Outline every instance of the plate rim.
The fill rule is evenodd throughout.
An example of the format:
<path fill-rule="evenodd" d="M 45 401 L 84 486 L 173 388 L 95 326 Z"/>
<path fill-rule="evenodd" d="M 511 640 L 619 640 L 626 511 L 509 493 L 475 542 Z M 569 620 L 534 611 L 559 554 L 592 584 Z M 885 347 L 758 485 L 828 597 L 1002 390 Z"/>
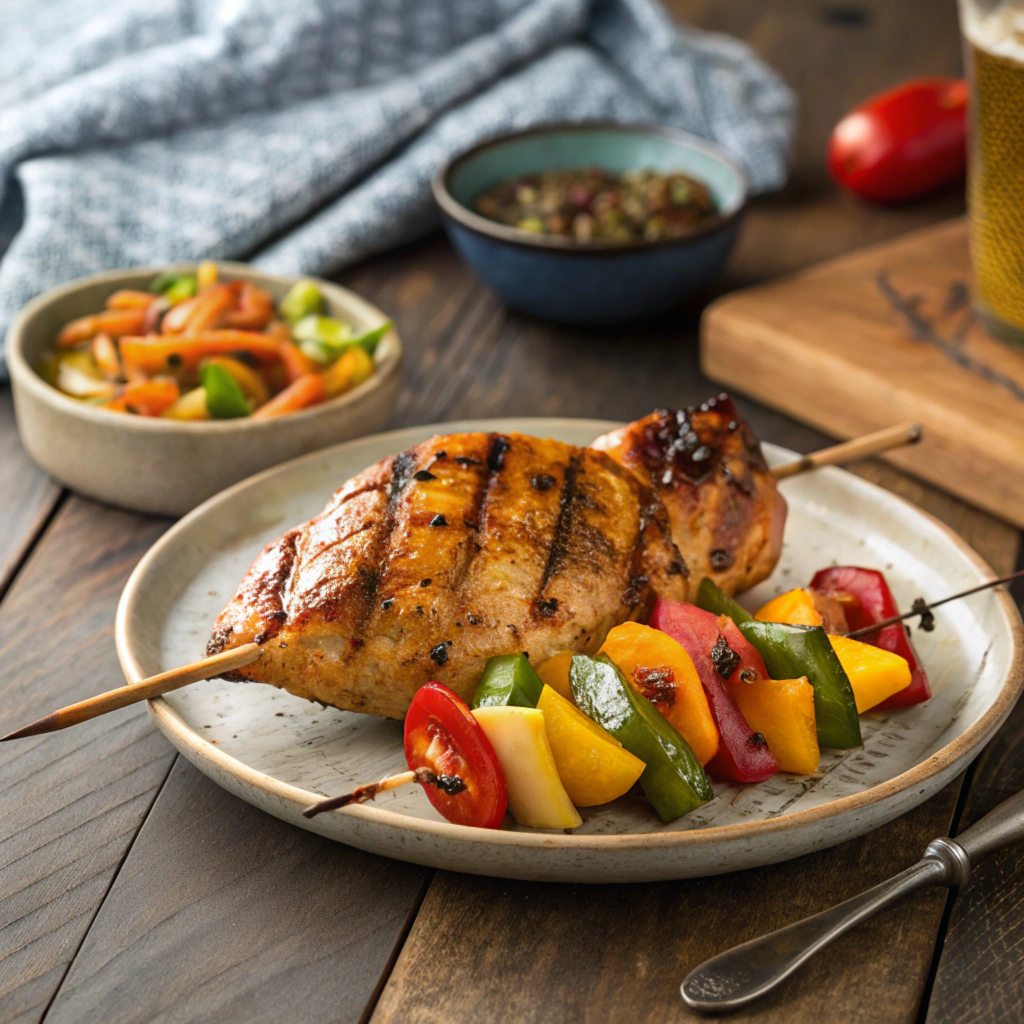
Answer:
<path fill-rule="evenodd" d="M 798 829 L 894 798 L 942 773 L 973 753 L 1003 724 L 1024 689 L 1024 623 L 1009 591 L 997 590 L 994 595 L 1011 631 L 1011 661 L 1000 690 L 986 712 L 965 731 L 917 765 L 876 786 L 799 811 L 770 818 L 695 829 L 614 835 L 586 835 L 540 830 L 528 832 L 485 829 L 415 817 L 364 803 L 329 812 L 362 820 L 368 825 L 381 825 L 431 836 L 440 840 L 520 847 L 585 851 L 617 851 L 655 847 L 690 847 L 763 836 Z M 216 505 L 230 500 L 234 495 L 300 463 L 313 461 L 374 440 L 383 441 L 415 431 L 457 432 L 486 429 L 514 429 L 527 433 L 532 424 L 557 422 L 568 427 L 608 430 L 623 425 L 619 422 L 585 417 L 488 417 L 409 426 L 360 437 L 289 460 L 242 480 L 206 500 L 170 527 L 145 554 L 130 575 L 119 600 L 115 622 L 115 642 L 121 668 L 130 682 L 144 678 L 132 651 L 128 625 L 139 596 L 139 588 L 150 567 L 177 538 Z M 222 750 L 192 730 L 161 696 L 147 701 L 148 711 L 161 732 L 182 752 L 187 747 L 197 759 L 208 762 L 237 781 L 294 805 L 292 818 L 303 824 L 301 809 L 324 797 L 261 772 Z M 825 467 L 815 472 L 848 476 L 859 487 L 878 492 L 908 508 L 951 538 L 956 546 L 980 571 L 996 576 L 985 560 L 950 527 L 903 497 L 838 467 Z M 775 444 L 776 451 L 790 451 Z"/>

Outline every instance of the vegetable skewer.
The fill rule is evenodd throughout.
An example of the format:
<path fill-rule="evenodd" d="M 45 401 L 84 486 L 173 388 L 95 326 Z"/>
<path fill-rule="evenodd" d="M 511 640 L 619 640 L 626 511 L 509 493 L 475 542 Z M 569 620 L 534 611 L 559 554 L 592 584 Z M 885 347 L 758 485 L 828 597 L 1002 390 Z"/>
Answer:
<path fill-rule="evenodd" d="M 307 807 L 302 812 L 304 817 L 312 818 L 323 812 L 375 799 L 378 794 L 415 782 L 423 786 L 432 785 L 452 795 L 466 788 L 459 776 L 439 776 L 425 766 L 383 779 L 375 783 L 365 784 L 346 794 L 325 799 Z"/>
<path fill-rule="evenodd" d="M 194 682 L 218 676 L 223 673 L 255 662 L 261 654 L 260 645 L 253 643 L 108 691 L 58 710 L 18 730 L 0 738 L 0 742 L 59 730 L 146 699 L 151 699 Z M 916 424 L 905 424 L 813 453 L 793 462 L 775 468 L 772 472 L 776 479 L 781 479 L 825 465 L 832 465 L 878 453 L 919 439 L 922 429 Z M 983 586 L 991 586 L 1001 581 L 993 581 Z"/>
<path fill-rule="evenodd" d="M 453 796 L 466 787 L 457 776 L 438 776 L 427 768 L 421 767 L 385 779 L 375 783 L 365 784 L 346 794 L 322 800 L 304 809 L 302 814 L 309 819 L 322 812 L 374 799 L 379 793 L 399 787 L 415 781 L 424 786 L 432 785 Z M 954 600 L 1003 583 L 1007 583 L 1024 577 L 1024 569 L 1009 575 L 992 580 L 928 604 L 921 599 L 915 602 L 915 607 L 909 612 L 886 619 L 867 627 L 843 634 L 846 640 L 869 634 L 885 627 L 919 615 L 926 621 L 931 609 Z M 529 672 L 529 664 L 523 656 L 491 659 L 493 664 L 492 675 L 512 666 L 503 664 L 523 662 Z M 473 706 L 488 702 L 488 694 L 496 687 L 488 682 L 486 671 Z M 517 698 L 503 692 L 494 702 L 501 704 L 519 704 L 533 707 L 537 700 Z M 776 623 L 749 620 L 754 626 L 766 629 L 782 629 L 787 628 Z M 851 744 L 838 742 L 834 738 L 826 745 L 837 746 L 847 746 Z M 773 683 L 772 685 L 792 686 L 798 680 L 790 679 L 788 683 Z M 511 691 L 511 672 L 505 672 L 509 677 L 509 684 L 504 689 Z M 793 672 L 783 669 L 781 675 L 792 676 Z M 633 624 L 626 624 L 636 629 L 649 628 Z M 671 624 L 663 621 L 660 628 L 664 629 Z M 815 747 L 814 758 L 815 768 L 817 763 L 817 750 Z M 577 659 L 584 663 L 591 659 Z M 759 674 L 767 678 L 767 671 Z M 741 694 L 747 690 L 741 687 Z M 858 732 L 856 743 L 860 740 Z"/>

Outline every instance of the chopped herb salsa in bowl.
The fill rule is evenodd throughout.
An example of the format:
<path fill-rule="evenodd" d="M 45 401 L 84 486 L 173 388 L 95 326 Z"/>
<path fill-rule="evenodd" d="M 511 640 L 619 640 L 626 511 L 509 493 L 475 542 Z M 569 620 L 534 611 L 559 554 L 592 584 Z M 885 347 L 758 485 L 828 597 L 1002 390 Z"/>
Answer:
<path fill-rule="evenodd" d="M 44 293 L 24 307 L 7 334 L 7 351 L 18 426 L 24 446 L 43 469 L 74 490 L 107 503 L 154 514 L 181 515 L 232 483 L 284 461 L 385 427 L 397 399 L 403 356 L 401 341 L 385 314 L 355 294 L 330 282 L 266 274 L 244 264 L 206 261 L 158 269 L 140 268 L 98 273 Z"/>
<path fill-rule="evenodd" d="M 509 179 L 479 196 L 474 203 L 476 211 L 494 221 L 526 231 L 559 236 L 581 243 L 600 241 L 619 245 L 681 238 L 718 217 L 715 203 L 706 184 L 681 172 L 663 173 L 653 170 L 626 171 L 622 175 L 598 166 L 550 170 Z"/>
<path fill-rule="evenodd" d="M 717 145 L 668 127 L 599 123 L 539 127 L 484 142 L 448 163 L 432 184 L 447 233 L 466 263 L 510 305 L 542 318 L 568 323 L 599 324 L 627 322 L 663 313 L 706 285 L 721 269 L 737 237 L 748 190 L 743 172 Z"/>

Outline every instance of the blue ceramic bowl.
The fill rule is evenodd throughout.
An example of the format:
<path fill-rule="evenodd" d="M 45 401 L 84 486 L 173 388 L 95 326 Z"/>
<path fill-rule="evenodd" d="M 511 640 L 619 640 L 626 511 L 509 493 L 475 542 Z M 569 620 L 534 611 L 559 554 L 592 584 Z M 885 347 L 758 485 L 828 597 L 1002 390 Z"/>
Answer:
<path fill-rule="evenodd" d="M 575 324 L 603 324 L 642 318 L 666 311 L 708 283 L 720 270 L 735 241 L 748 191 L 743 171 L 716 146 L 689 134 L 665 127 L 592 123 L 534 128 L 484 142 L 453 160 L 434 178 L 433 189 L 448 234 L 462 258 L 510 305 L 540 318 Z M 505 226 L 473 212 L 473 203 L 481 193 L 510 178 L 551 169 L 598 165 L 615 172 L 645 169 L 686 173 L 708 184 L 720 212 L 720 218 L 680 239 L 619 245 L 598 242 L 584 243 Z"/>

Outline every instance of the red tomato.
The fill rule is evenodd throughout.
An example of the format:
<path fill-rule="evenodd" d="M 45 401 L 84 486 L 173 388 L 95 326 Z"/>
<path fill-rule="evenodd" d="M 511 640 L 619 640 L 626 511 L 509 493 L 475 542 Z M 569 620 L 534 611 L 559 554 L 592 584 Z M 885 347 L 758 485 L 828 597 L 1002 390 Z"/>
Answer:
<path fill-rule="evenodd" d="M 893 204 L 915 199 L 963 177 L 966 165 L 966 129 L 967 83 L 960 79 L 932 77 L 912 80 L 868 99 L 844 117 L 834 128 L 828 148 L 828 168 L 833 180 L 871 202 Z"/>
<path fill-rule="evenodd" d="M 503 822 L 508 800 L 506 780 L 494 749 L 468 707 L 451 689 L 437 682 L 430 682 L 417 691 L 405 718 L 404 747 L 409 769 L 426 767 L 439 777 L 456 778 L 465 786 L 452 792 L 432 785 L 424 786 L 427 797 L 438 812 L 452 823 L 483 828 L 499 828 Z"/>

